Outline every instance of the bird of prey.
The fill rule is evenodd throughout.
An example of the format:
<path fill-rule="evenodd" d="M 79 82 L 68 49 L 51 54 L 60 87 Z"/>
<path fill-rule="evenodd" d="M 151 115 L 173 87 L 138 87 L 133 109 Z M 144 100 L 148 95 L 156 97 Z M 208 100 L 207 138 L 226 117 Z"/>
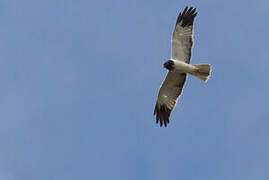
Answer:
<path fill-rule="evenodd" d="M 181 95 L 184 84 L 185 83 L 187 74 L 190 74 L 196 77 L 205 82 L 209 79 L 211 70 L 210 64 L 190 64 L 191 54 L 193 42 L 193 23 L 196 16 L 197 15 L 196 8 L 190 7 L 191 8 L 185 7 L 184 11 L 179 13 L 172 37 L 172 41 L 171 42 L 172 46 L 171 59 L 166 61 L 162 66 L 168 70 L 166 77 L 159 90 L 158 96 L 154 111 L 154 115 L 156 115 L 156 124 L 160 123 L 161 128 L 164 124 L 165 128 L 169 122 L 169 119 L 171 112 L 174 108 L 180 95 Z"/>

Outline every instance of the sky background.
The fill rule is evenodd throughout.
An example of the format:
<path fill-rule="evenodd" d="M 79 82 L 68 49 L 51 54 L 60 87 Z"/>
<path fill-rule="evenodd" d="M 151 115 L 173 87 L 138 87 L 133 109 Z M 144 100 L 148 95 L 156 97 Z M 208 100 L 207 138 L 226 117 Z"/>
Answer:
<path fill-rule="evenodd" d="M 102 180 L 112 179 L 119 180 L 242 180 L 269 180 L 269 174 L 269 94 L 269 52 L 268 48 L 269 16 L 269 4 L 267 0 L 246 1 L 242 0 L 217 1 L 213 0 L 193 1 L 151 1 L 138 0 L 134 1 L 118 0 L 113 1 L 59 0 L 38 1 L 34 0 L 1 0 L 0 6 L 0 180 L 70 180 L 79 179 Z M 195 22 L 194 35 L 195 42 L 193 50 L 192 63 L 210 63 L 213 68 L 211 79 L 206 84 L 193 77 L 189 77 L 180 100 L 171 116 L 171 120 L 167 129 L 156 126 L 153 114 L 157 93 L 166 72 L 161 63 L 170 58 L 170 39 L 178 13 L 187 5 L 197 7 L 198 15 Z"/>

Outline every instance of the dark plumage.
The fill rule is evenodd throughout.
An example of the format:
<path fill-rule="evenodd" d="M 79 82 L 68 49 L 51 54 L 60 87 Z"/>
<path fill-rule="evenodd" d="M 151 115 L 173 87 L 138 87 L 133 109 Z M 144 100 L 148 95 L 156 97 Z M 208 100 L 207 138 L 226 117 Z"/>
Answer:
<path fill-rule="evenodd" d="M 196 11 L 196 8 L 190 7 L 188 10 L 188 7 L 184 7 L 186 8 L 182 11 L 184 12 L 179 13 L 177 20 L 177 24 L 181 22 L 182 22 L 181 26 L 183 27 L 193 25 L 194 19 L 197 14 L 198 13 L 194 11 Z"/>
<path fill-rule="evenodd" d="M 171 60 L 166 61 L 163 65 L 163 67 L 171 71 L 172 70 L 174 69 L 174 62 Z"/>
<path fill-rule="evenodd" d="M 158 109 L 157 105 L 158 104 L 156 104 L 154 112 L 154 116 L 156 113 L 156 122 L 158 125 L 158 122 L 160 122 L 160 126 L 161 128 L 164 123 L 165 128 L 169 122 L 169 118 L 171 111 L 172 110 L 170 110 L 165 106 L 167 105 L 161 105 Z"/>

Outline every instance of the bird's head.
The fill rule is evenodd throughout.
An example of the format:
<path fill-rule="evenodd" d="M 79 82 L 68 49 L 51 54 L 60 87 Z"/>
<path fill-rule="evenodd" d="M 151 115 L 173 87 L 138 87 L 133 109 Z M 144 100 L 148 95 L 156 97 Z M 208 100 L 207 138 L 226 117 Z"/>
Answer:
<path fill-rule="evenodd" d="M 172 70 L 174 69 L 174 65 L 175 65 L 173 61 L 171 60 L 166 61 L 163 65 L 163 67 L 171 71 Z"/>

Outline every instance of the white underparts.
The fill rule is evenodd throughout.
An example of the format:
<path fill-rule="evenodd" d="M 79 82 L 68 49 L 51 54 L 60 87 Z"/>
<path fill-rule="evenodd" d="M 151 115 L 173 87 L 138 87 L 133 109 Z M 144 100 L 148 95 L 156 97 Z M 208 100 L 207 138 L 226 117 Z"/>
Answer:
<path fill-rule="evenodd" d="M 197 69 L 195 66 L 194 66 L 190 64 L 188 64 L 182 61 L 176 60 L 171 60 L 173 61 L 175 66 L 174 65 L 175 69 L 173 69 L 182 73 L 192 73 L 198 70 Z"/>

